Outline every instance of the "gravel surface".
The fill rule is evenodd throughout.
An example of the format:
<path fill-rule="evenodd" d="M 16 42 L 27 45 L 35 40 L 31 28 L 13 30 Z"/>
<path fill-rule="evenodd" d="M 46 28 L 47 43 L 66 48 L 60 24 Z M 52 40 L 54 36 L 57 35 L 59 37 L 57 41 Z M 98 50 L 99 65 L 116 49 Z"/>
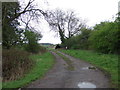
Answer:
<path fill-rule="evenodd" d="M 52 69 L 44 76 L 44 78 L 37 80 L 28 85 L 27 88 L 83 88 L 82 85 L 83 85 L 87 87 L 85 88 L 93 88 L 89 85 L 93 85 L 97 87 L 95 88 L 109 88 L 109 81 L 106 75 L 98 69 L 96 68 L 90 69 L 87 67 L 95 67 L 90 64 L 84 61 L 77 59 L 66 54 L 62 53 L 58 51 L 58 53 L 60 53 L 71 60 L 72 61 L 72 65 L 74 68 L 74 70 L 68 70 L 67 68 L 68 64 L 61 58 L 63 57 L 61 57 L 54 52 L 50 52 L 55 56 L 56 63 Z M 82 84 L 81 86 L 80 83 Z"/>

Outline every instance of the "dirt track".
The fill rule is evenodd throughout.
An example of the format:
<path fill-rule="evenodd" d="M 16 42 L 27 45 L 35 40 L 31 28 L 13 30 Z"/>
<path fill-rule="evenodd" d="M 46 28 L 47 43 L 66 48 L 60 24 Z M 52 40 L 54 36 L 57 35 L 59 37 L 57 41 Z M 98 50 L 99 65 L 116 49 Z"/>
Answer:
<path fill-rule="evenodd" d="M 71 60 L 72 62 L 72 64 L 74 68 L 74 70 L 68 70 L 67 68 L 68 64 L 61 58 L 63 57 L 61 57 L 54 52 L 51 53 L 55 56 L 56 62 L 56 63 L 53 68 L 53 69 L 48 72 L 43 79 L 37 80 L 30 84 L 29 84 L 27 88 L 81 88 L 77 85 L 80 83 L 84 82 L 88 82 L 93 84 L 97 87 L 95 88 L 109 88 L 109 82 L 108 84 L 109 80 L 108 79 L 100 70 L 96 69 L 87 69 L 87 67 L 92 66 L 92 65 L 88 63 L 81 60 L 76 59 L 68 55 L 64 54 L 60 52 L 58 52 L 62 54 Z"/>

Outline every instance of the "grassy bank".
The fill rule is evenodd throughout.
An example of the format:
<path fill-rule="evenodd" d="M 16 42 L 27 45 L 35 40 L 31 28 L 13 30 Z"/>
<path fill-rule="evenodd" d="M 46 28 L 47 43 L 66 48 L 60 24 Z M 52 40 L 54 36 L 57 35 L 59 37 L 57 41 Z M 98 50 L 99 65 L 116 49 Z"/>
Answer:
<path fill-rule="evenodd" d="M 120 85 L 120 81 L 118 82 L 118 56 L 117 55 L 107 54 L 103 54 L 90 51 L 82 50 L 60 50 L 63 52 L 68 54 L 72 56 L 80 59 L 83 60 L 87 61 L 96 66 L 104 70 L 110 74 L 111 76 L 111 87 L 118 87 L 118 83 Z"/>
<path fill-rule="evenodd" d="M 7 82 L 3 83 L 3 88 L 18 88 L 22 87 L 35 80 L 39 78 L 42 78 L 49 69 L 52 68 L 52 67 L 54 63 L 54 58 L 51 53 L 47 52 L 48 53 L 45 53 L 42 55 L 37 54 L 39 55 L 32 55 L 30 58 L 35 61 L 35 64 L 31 71 L 28 73 L 23 77 L 18 80 L 13 81 L 9 82 Z"/>

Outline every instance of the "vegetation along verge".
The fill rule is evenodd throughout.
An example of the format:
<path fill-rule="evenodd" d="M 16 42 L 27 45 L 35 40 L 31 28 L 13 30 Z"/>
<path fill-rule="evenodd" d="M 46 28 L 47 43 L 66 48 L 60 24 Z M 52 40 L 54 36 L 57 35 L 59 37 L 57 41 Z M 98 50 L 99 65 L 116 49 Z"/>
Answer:
<path fill-rule="evenodd" d="M 28 84 L 34 80 L 39 79 L 37 78 L 42 78 L 49 69 L 52 68 L 52 67 L 54 64 L 55 63 L 54 58 L 50 52 L 46 52 L 48 53 L 44 53 L 43 55 L 38 54 L 32 55 L 30 57 L 35 63 L 35 64 L 32 69 L 31 69 L 29 73 L 28 73 L 23 77 L 18 80 L 16 80 L 8 82 L 4 82 L 3 84 L 3 88 L 19 88 L 24 86 Z"/>

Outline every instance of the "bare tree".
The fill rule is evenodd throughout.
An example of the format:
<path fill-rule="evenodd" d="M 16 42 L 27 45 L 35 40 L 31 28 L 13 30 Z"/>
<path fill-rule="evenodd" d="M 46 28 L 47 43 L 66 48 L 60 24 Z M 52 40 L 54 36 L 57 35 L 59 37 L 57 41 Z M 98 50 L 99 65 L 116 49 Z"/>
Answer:
<path fill-rule="evenodd" d="M 68 11 L 66 12 L 58 9 L 54 11 L 47 11 L 47 15 L 46 19 L 50 26 L 53 31 L 54 29 L 54 31 L 59 33 L 60 38 L 63 44 L 65 41 L 65 39 L 68 39 L 75 35 L 79 33 L 82 28 L 85 27 L 85 24 L 82 22 L 83 21 L 76 17 L 76 16 L 73 11 Z M 66 31 L 68 34 L 69 35 L 66 35 Z"/>
<path fill-rule="evenodd" d="M 46 15 L 46 13 L 44 13 L 44 11 L 38 8 L 35 8 L 35 4 L 34 6 L 33 3 L 35 0 L 29 0 L 29 1 L 25 8 L 22 9 L 21 7 L 22 11 L 18 12 L 16 10 L 13 18 L 11 18 L 11 21 L 17 18 L 23 14 L 27 13 L 28 11 L 29 13 L 29 15 L 36 16 L 37 17 L 41 15 L 42 13 L 42 15 Z"/>
<path fill-rule="evenodd" d="M 26 6 L 21 8 L 21 13 L 20 11 L 18 15 L 21 15 L 19 16 L 18 16 L 20 21 L 23 21 L 21 22 L 25 24 L 25 29 L 27 29 L 36 31 L 38 31 L 34 29 L 36 28 L 32 25 L 31 24 L 30 26 L 31 22 L 37 23 L 41 22 L 39 21 L 41 17 L 42 15 L 42 17 L 46 15 L 46 13 L 42 10 L 37 7 L 34 3 L 35 0 L 29 0 L 29 1 Z M 16 15 L 16 17 L 17 17 L 17 16 Z"/>
<path fill-rule="evenodd" d="M 20 1 L 16 3 L 12 3 L 7 6 L 8 5 L 3 5 L 2 8 L 3 15 L 2 20 L 3 25 L 5 21 L 6 23 L 6 16 L 8 15 L 6 15 L 9 9 L 10 8 L 14 7 L 11 5 L 14 4 L 12 5 L 16 4 L 16 8 L 14 8 L 14 14 L 9 18 L 8 23 L 13 22 L 14 22 L 14 21 L 19 19 L 21 21 L 25 24 L 26 24 L 26 27 L 30 29 L 30 28 L 34 28 L 30 26 L 29 25 L 30 21 L 32 20 L 36 21 L 35 20 L 37 21 L 40 16 L 45 16 L 46 14 L 44 11 L 36 7 L 36 6 L 33 2 L 36 0 L 29 0 L 27 4 L 23 7 L 24 6 L 20 6 Z"/>
<path fill-rule="evenodd" d="M 65 28 L 66 18 L 65 20 L 66 17 L 65 12 L 64 12 L 61 10 L 56 10 L 54 11 L 47 11 L 47 15 L 46 19 L 49 24 L 54 31 L 59 33 L 60 37 L 60 38 L 63 44 L 65 41 Z"/>
<path fill-rule="evenodd" d="M 36 20 L 37 22 L 37 19 L 41 16 L 42 16 L 46 15 L 43 10 L 40 9 L 36 7 L 36 6 L 33 2 L 35 1 L 33 0 L 29 0 L 29 1 L 25 6 L 24 8 L 22 5 L 22 8 L 19 2 L 3 2 L 2 5 L 2 26 L 3 34 L 2 32 L 3 38 L 3 43 L 2 43 L 4 47 L 9 49 L 12 46 L 18 44 L 19 41 L 21 41 L 17 38 L 20 38 L 21 40 L 19 33 L 23 33 L 23 30 L 19 29 L 20 17 L 21 19 L 21 21 L 26 24 L 26 28 L 31 28 L 31 30 L 34 30 L 34 28 L 30 26 L 33 26 L 29 24 L 31 20 Z M 27 19 L 26 21 L 24 16 L 29 17 L 31 17 Z"/>
<path fill-rule="evenodd" d="M 85 27 L 85 24 L 80 18 L 76 17 L 75 13 L 72 11 L 67 11 L 66 18 L 67 23 L 66 21 L 68 33 L 68 38 L 70 38 L 75 35 L 79 33 L 80 33 L 81 29 Z"/>

